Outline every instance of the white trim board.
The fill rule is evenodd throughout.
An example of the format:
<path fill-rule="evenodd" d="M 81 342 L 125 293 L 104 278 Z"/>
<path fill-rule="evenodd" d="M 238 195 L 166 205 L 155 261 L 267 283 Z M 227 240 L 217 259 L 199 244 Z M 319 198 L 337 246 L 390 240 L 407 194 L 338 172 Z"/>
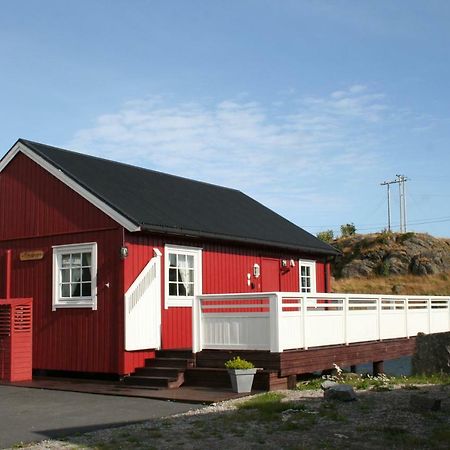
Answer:
<path fill-rule="evenodd" d="M 60 170 L 55 167 L 31 149 L 21 142 L 17 142 L 4 157 L 0 164 L 0 174 L 5 168 L 20 151 L 56 178 L 81 196 L 104 213 L 129 231 L 132 232 L 140 231 L 141 228 L 111 207 L 97 196 L 93 194 L 83 187 L 78 183 Z"/>

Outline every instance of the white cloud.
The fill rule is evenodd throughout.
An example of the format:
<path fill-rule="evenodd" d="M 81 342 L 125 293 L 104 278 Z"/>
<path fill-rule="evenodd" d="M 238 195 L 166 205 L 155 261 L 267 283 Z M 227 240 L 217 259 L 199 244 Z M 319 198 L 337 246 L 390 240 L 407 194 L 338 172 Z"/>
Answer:
<path fill-rule="evenodd" d="M 383 94 L 370 92 L 365 86 L 355 85 L 322 97 L 292 98 L 288 103 L 267 105 L 253 101 L 245 101 L 246 96 L 214 102 L 175 103 L 166 97 L 155 97 L 125 103 L 117 112 L 101 115 L 91 127 L 78 131 L 70 143 L 70 147 L 96 155 L 158 170 L 240 189 L 293 218 L 286 210 L 291 205 L 319 205 L 325 202 L 338 209 L 343 200 L 337 192 L 322 194 L 319 186 L 324 177 L 335 177 L 345 172 L 340 181 L 356 176 L 371 167 L 377 159 L 376 150 L 379 141 L 375 130 L 392 114 Z"/>

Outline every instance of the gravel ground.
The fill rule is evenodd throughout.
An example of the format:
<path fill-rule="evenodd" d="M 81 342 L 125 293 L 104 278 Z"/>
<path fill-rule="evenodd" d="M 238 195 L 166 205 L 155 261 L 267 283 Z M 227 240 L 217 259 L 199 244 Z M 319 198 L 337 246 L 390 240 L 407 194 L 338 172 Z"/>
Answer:
<path fill-rule="evenodd" d="M 247 401 L 250 397 L 219 403 L 205 408 L 150 421 L 140 424 L 98 431 L 68 438 L 63 441 L 47 441 L 24 447 L 30 450 L 59 449 L 191 449 L 206 448 L 213 449 L 237 447 L 241 449 L 316 449 L 345 447 L 352 449 L 427 449 L 448 449 L 450 438 L 450 386 L 419 386 L 406 389 L 399 387 L 389 391 L 357 391 L 358 401 L 345 403 L 324 401 L 322 391 L 280 391 L 285 397 L 282 401 L 287 403 L 276 414 L 266 415 L 261 411 L 250 409 L 239 409 L 239 404 Z M 420 412 L 409 406 L 411 394 L 442 399 L 441 411 L 433 412 Z"/>

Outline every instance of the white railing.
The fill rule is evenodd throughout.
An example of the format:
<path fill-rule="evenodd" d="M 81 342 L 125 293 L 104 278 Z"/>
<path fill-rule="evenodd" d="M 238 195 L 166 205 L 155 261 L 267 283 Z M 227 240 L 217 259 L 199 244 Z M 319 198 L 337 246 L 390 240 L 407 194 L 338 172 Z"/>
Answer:
<path fill-rule="evenodd" d="M 272 352 L 321 346 L 416 336 L 418 332 L 431 333 L 450 331 L 450 297 L 320 293 L 303 295 L 298 293 L 275 292 L 270 293 L 216 294 L 196 296 L 193 309 L 193 348 L 195 353 L 204 349 L 223 349 L 268 350 Z"/>
<path fill-rule="evenodd" d="M 155 255 L 144 268 L 129 288 L 125 294 L 125 350 L 129 351 L 136 350 L 159 348 L 160 344 L 161 308 L 161 252 L 155 248 L 154 251 Z"/>

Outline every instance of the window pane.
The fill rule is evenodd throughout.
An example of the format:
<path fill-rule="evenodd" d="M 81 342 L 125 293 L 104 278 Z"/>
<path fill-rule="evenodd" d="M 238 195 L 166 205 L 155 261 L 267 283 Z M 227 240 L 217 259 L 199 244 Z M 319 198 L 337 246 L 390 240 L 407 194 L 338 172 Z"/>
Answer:
<path fill-rule="evenodd" d="M 70 280 L 70 270 L 68 269 L 61 269 L 61 281 L 64 282 L 69 282 Z"/>
<path fill-rule="evenodd" d="M 190 296 L 194 295 L 194 285 L 192 284 L 188 284 L 186 287 L 186 295 Z"/>
<path fill-rule="evenodd" d="M 305 269 L 306 276 L 310 276 L 310 267 L 308 266 L 306 266 Z"/>
<path fill-rule="evenodd" d="M 169 283 L 169 295 L 177 296 L 177 284 L 175 283 Z"/>
<path fill-rule="evenodd" d="M 187 266 L 192 269 L 194 268 L 194 257 L 192 255 L 188 255 L 187 258 Z"/>
<path fill-rule="evenodd" d="M 81 279 L 81 270 L 79 269 L 72 269 L 71 274 L 72 278 L 71 281 L 74 282 L 79 282 Z"/>
<path fill-rule="evenodd" d="M 176 254 L 169 254 L 169 263 L 170 267 L 176 267 L 177 265 L 177 261 Z"/>
<path fill-rule="evenodd" d="M 61 297 L 70 297 L 70 284 L 62 284 L 61 287 Z"/>
<path fill-rule="evenodd" d="M 301 276 L 305 276 L 306 274 L 306 268 L 305 266 L 301 266 Z"/>
<path fill-rule="evenodd" d="M 185 296 L 186 294 L 186 289 L 184 285 L 180 283 L 178 286 L 179 290 L 179 296 Z"/>
<path fill-rule="evenodd" d="M 177 270 L 175 269 L 169 269 L 169 281 L 177 281 Z"/>
<path fill-rule="evenodd" d="M 91 266 L 91 253 L 83 253 L 82 256 L 82 265 L 85 266 Z"/>
<path fill-rule="evenodd" d="M 194 282 L 194 270 L 189 270 L 188 275 L 188 280 L 186 281 L 193 282 Z"/>
<path fill-rule="evenodd" d="M 186 255 L 178 255 L 178 267 L 183 267 L 181 268 L 187 267 Z"/>
<path fill-rule="evenodd" d="M 61 257 L 62 268 L 63 267 L 70 267 L 70 254 L 63 254 Z"/>
<path fill-rule="evenodd" d="M 81 293 L 81 284 L 79 283 L 72 283 L 71 286 L 71 297 L 80 297 Z"/>
<path fill-rule="evenodd" d="M 87 296 L 85 297 L 91 296 L 91 283 L 83 283 L 82 286 L 82 296 Z"/>
<path fill-rule="evenodd" d="M 83 268 L 82 271 L 82 281 L 91 281 L 91 269 L 89 268 Z"/>
<path fill-rule="evenodd" d="M 79 253 L 75 253 L 77 254 L 72 254 L 72 266 L 81 266 L 81 254 Z"/>

